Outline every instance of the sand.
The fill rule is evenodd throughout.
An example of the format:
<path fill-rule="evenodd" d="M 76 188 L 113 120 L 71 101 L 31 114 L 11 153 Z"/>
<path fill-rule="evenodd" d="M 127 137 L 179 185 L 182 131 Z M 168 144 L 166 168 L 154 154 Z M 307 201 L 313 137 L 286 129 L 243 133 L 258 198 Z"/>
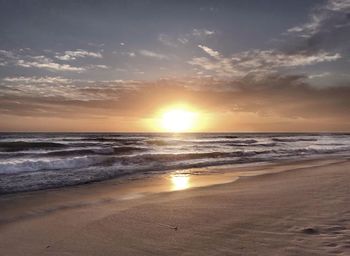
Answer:
<path fill-rule="evenodd" d="M 180 186 L 187 186 L 191 188 L 174 192 L 174 186 L 166 176 L 125 182 L 114 180 L 75 187 L 0 196 L 0 255 L 186 255 L 350 255 L 350 160 L 343 159 L 292 163 L 242 168 L 234 171 L 236 175 L 224 174 L 191 177 L 191 185 L 180 181 Z M 242 171 L 244 177 L 237 179 L 237 174 Z"/>

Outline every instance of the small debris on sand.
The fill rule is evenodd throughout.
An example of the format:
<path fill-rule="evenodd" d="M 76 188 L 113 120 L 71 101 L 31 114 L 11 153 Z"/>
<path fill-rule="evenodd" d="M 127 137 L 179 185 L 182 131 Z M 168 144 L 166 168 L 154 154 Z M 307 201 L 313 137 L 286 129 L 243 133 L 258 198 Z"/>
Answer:
<path fill-rule="evenodd" d="M 303 230 L 301 231 L 305 234 L 314 235 L 316 234 L 319 234 L 319 230 L 315 228 L 308 227 L 308 228 L 301 229 Z"/>

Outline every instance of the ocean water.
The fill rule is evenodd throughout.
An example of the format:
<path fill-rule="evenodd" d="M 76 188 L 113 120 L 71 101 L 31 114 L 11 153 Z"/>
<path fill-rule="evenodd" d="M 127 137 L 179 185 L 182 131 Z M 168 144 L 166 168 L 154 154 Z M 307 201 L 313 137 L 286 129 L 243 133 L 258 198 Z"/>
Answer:
<path fill-rule="evenodd" d="M 281 160 L 321 157 L 332 155 L 350 155 L 350 134 L 280 134 L 252 133 L 236 134 L 232 133 L 217 134 L 154 134 L 86 133 L 0 133 L 0 193 L 6 193 L 35 190 L 79 184 L 114 178 L 126 175 L 156 175 L 167 171 L 197 168 L 202 167 L 269 162 Z"/>

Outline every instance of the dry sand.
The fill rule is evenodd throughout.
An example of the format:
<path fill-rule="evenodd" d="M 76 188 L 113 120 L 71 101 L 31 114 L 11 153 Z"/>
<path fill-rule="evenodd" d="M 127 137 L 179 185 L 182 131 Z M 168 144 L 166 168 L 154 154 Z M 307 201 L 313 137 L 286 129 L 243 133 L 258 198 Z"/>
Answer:
<path fill-rule="evenodd" d="M 26 255 L 157 255 L 350 255 L 350 162 L 344 158 L 336 161 L 318 161 L 283 164 L 269 166 L 249 167 L 251 174 L 270 172 L 270 174 L 240 178 L 234 182 L 195 188 L 180 191 L 166 192 L 172 189 L 167 177 L 132 181 L 121 183 L 116 180 L 68 188 L 0 196 L 0 256 Z M 223 182 L 236 179 L 237 175 L 226 174 L 203 177 L 191 177 L 191 187 Z M 246 174 L 247 166 L 241 171 Z"/>

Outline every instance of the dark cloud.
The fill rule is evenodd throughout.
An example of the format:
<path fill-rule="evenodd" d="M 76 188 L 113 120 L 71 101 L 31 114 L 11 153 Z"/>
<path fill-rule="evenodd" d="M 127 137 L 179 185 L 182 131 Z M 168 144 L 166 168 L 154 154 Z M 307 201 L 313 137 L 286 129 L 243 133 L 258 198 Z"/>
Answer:
<path fill-rule="evenodd" d="M 288 46 L 284 48 L 290 52 L 303 52 L 314 53 L 321 50 L 342 51 L 349 51 L 350 39 L 350 2 L 347 0 L 335 0 L 331 1 L 327 1 L 323 4 L 315 7 L 311 14 L 308 22 L 295 27 L 290 28 L 286 34 L 290 37 Z"/>

